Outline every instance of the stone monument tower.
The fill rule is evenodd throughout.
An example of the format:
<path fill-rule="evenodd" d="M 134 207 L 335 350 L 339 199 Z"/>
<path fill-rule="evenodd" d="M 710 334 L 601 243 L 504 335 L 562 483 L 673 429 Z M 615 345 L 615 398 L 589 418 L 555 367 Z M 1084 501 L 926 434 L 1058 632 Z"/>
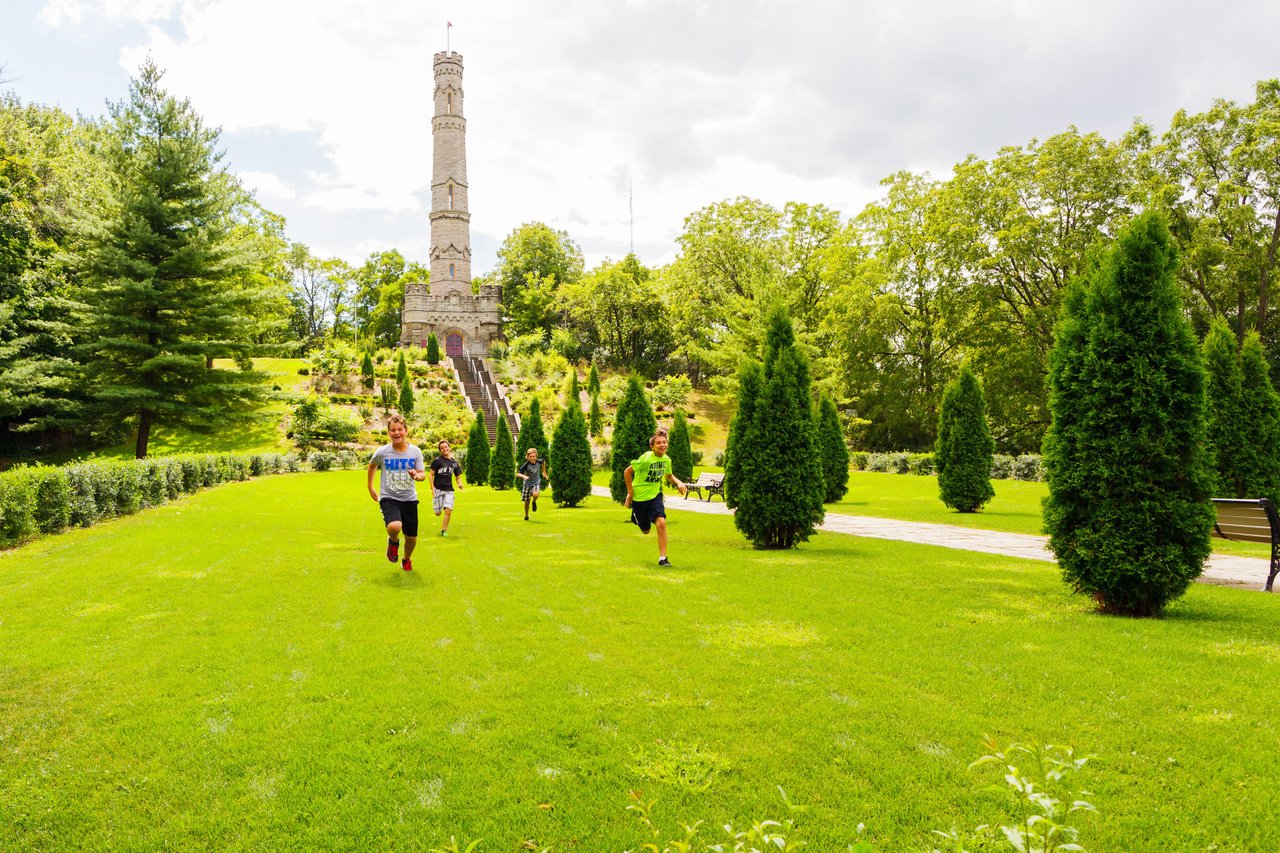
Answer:
<path fill-rule="evenodd" d="M 460 53 L 449 51 L 434 54 L 434 112 L 432 122 L 433 154 L 432 202 L 430 216 L 431 245 L 429 258 L 430 286 L 411 285 L 406 288 L 400 344 L 425 345 L 429 333 L 435 333 L 446 354 L 486 356 L 491 342 L 502 338 L 499 306 L 501 287 L 496 285 L 481 286 L 479 294 L 472 294 L 470 232 L 462 81 L 463 59 Z"/>

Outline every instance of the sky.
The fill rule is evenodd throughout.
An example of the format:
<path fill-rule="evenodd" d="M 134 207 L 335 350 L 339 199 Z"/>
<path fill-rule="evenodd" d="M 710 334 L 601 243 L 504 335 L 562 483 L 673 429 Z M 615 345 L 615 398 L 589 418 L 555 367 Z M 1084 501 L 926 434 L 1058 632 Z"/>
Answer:
<path fill-rule="evenodd" d="M 474 274 L 491 271 L 501 242 L 524 222 L 539 221 L 567 232 L 583 249 L 588 268 L 633 249 L 646 266 L 673 261 L 685 217 L 714 202 L 748 195 L 779 207 L 789 201 L 828 205 L 850 218 L 880 195 L 880 180 L 903 169 L 943 178 L 970 153 L 982 157 L 1075 127 L 1117 139 L 1139 116 L 1163 132 L 1176 110 L 1203 111 L 1218 97 L 1248 103 L 1257 80 L 1280 76 L 1280 3 L 1270 0 L 1132 2 L 1107 0 L 456 0 L 0 0 L 0 80 L 20 98 L 95 117 L 127 96 L 129 79 L 149 55 L 165 72 L 164 85 L 221 130 L 225 162 L 266 208 L 286 216 L 288 236 L 320 255 L 360 263 L 373 252 L 396 247 L 410 260 L 427 261 L 434 53 L 447 47 L 462 54 Z"/>

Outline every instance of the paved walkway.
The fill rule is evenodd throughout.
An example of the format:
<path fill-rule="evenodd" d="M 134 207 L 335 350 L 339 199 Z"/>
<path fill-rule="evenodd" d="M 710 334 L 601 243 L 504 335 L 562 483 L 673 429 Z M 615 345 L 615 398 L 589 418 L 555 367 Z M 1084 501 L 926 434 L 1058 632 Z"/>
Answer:
<path fill-rule="evenodd" d="M 1053 562 L 1055 557 L 1047 548 L 1047 536 L 988 531 L 950 525 L 903 521 L 862 516 L 855 516 L 828 512 L 820 529 L 857 536 L 909 542 L 1005 556 Z M 1267 559 L 1212 554 L 1199 581 L 1203 582 L 1252 588 L 1262 590 L 1270 567 Z M 709 502 L 695 498 L 683 499 L 668 495 L 665 506 L 670 509 L 727 515 L 732 512 L 720 502 Z M 594 486 L 593 494 L 609 497 L 608 487 Z"/>

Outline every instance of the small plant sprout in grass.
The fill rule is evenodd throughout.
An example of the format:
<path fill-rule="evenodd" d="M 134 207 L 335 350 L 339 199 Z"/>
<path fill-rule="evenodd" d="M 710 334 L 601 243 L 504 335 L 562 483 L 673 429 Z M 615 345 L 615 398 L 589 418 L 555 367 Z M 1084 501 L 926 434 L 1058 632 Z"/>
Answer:
<path fill-rule="evenodd" d="M 477 839 L 471 842 L 465 847 L 460 847 L 456 837 L 451 836 L 448 843 L 440 847 L 434 847 L 429 849 L 428 853 L 474 853 L 478 848 L 483 839 Z"/>
<path fill-rule="evenodd" d="M 993 764 L 1003 765 L 1003 780 L 1019 802 L 1019 810 L 1028 813 L 1018 824 L 999 827 L 1012 848 L 1022 853 L 1056 853 L 1060 851 L 1085 851 L 1077 841 L 1079 829 L 1068 822 L 1073 814 L 1083 811 L 1096 812 L 1096 807 L 1082 798 L 1092 795 L 1075 787 L 1075 777 L 1094 756 L 1077 757 L 1072 747 L 1050 745 L 1033 747 L 1015 742 L 1002 751 L 995 740 L 988 735 L 983 744 L 990 752 L 971 763 L 971 769 Z M 1029 773 L 1016 764 L 1024 757 L 1033 763 Z M 998 783 L 988 790 L 1004 790 Z"/>
<path fill-rule="evenodd" d="M 657 799 L 646 801 L 641 791 L 633 790 L 627 793 L 632 802 L 626 809 L 636 814 L 637 819 L 653 839 L 626 853 L 645 851 L 649 853 L 741 853 L 760 853 L 782 851 L 796 851 L 807 843 L 798 839 L 799 829 L 796 818 L 806 811 L 806 807 L 793 804 L 779 785 L 778 790 L 790 816 L 781 821 L 769 819 L 753 822 L 748 828 L 738 829 L 728 822 L 722 826 L 726 841 L 719 843 L 708 843 L 696 838 L 703 822 L 680 823 L 680 837 L 662 841 L 665 834 L 653 821 L 653 812 Z M 871 853 L 871 846 L 859 844 L 848 848 L 853 853 Z"/>

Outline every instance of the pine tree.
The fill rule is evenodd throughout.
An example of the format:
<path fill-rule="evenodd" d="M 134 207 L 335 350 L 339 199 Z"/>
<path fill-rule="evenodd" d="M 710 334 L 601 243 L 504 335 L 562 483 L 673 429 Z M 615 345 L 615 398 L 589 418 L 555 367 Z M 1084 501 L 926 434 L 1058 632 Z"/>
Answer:
<path fill-rule="evenodd" d="M 428 335 L 426 350 L 426 359 L 429 364 L 434 365 L 439 364 L 441 357 L 439 343 L 436 334 L 433 332 Z"/>
<path fill-rule="evenodd" d="M 465 477 L 469 485 L 480 485 L 486 482 L 490 473 L 490 449 L 484 412 L 478 408 L 475 413 L 475 418 L 469 432 L 465 463 Z"/>
<path fill-rule="evenodd" d="M 745 442 L 747 434 L 753 426 L 756 406 L 763 382 L 763 375 L 760 363 L 747 360 L 740 368 L 738 378 L 738 408 L 731 421 L 726 442 L 724 470 L 724 502 L 731 508 L 738 506 L 738 489 L 744 478 L 745 470 L 753 460 L 739 454 L 738 446 Z"/>
<path fill-rule="evenodd" d="M 611 444 L 611 470 L 610 489 L 612 498 L 619 503 L 624 502 L 627 494 L 624 471 L 636 459 L 649 450 L 648 439 L 656 430 L 656 421 L 651 404 L 638 377 L 632 376 L 628 381 L 627 389 L 616 413 Z"/>
<path fill-rule="evenodd" d="M 1209 500 L 1214 475 L 1203 447 L 1205 432 L 1204 367 L 1190 326 L 1183 313 L 1174 276 L 1178 258 L 1163 219 L 1150 213 L 1135 218 L 1084 280 L 1069 288 L 1050 361 L 1050 408 L 1053 420 L 1044 448 L 1049 490 L 1045 505 L 1045 526 L 1065 580 L 1074 590 L 1093 597 L 1103 611 L 1140 616 L 1157 615 L 1201 573 L 1215 513 Z"/>
<path fill-rule="evenodd" d="M 1206 443 L 1212 459 L 1215 475 L 1214 494 L 1220 497 L 1257 497 L 1247 494 L 1242 472 L 1243 454 L 1248 453 L 1253 440 L 1242 418 L 1242 369 L 1234 336 L 1223 319 L 1215 318 L 1200 348 L 1205 372 L 1206 410 Z"/>
<path fill-rule="evenodd" d="M 816 419 L 817 439 L 821 454 L 825 489 L 824 503 L 838 502 L 847 491 L 850 457 L 834 402 L 824 394 L 821 399 Z"/>
<path fill-rule="evenodd" d="M 1266 497 L 1280 507 L 1280 398 L 1271 382 L 1268 365 L 1260 338 L 1256 332 L 1250 332 L 1246 337 L 1241 349 L 1242 391 L 1240 401 L 1240 415 L 1243 431 L 1253 439 L 1241 451 L 1239 470 L 1244 489 L 1240 497 Z"/>
<path fill-rule="evenodd" d="M 248 415 L 264 397 L 263 375 L 246 368 L 252 348 L 243 331 L 256 325 L 254 314 L 262 292 L 246 286 L 255 257 L 236 241 L 238 208 L 243 198 L 234 179 L 219 165 L 218 130 L 207 128 L 188 101 L 178 101 L 160 87 L 162 73 L 148 60 L 130 85 L 130 100 L 111 106 L 111 121 L 103 128 L 105 176 L 110 201 L 95 208 L 78 224 L 83 249 L 79 268 L 86 286 L 83 292 L 87 390 L 98 416 L 113 423 L 137 418 L 136 457 L 146 457 L 151 428 L 158 424 L 184 425 L 203 432 Z M 214 367 L 214 358 L 235 358 L 242 370 Z"/>
<path fill-rule="evenodd" d="M 396 373 L 397 382 L 402 386 L 407 385 L 409 378 L 409 373 L 405 358 L 405 351 L 403 348 L 398 350 Z"/>
<path fill-rule="evenodd" d="M 523 461 L 529 447 L 537 448 L 539 459 L 548 459 L 549 443 L 546 437 L 541 415 L 540 401 L 536 397 L 531 400 L 528 416 L 522 422 L 516 447 L 516 458 Z"/>
<path fill-rule="evenodd" d="M 500 418 L 498 424 L 496 442 L 489 463 L 488 483 L 494 490 L 504 490 L 512 488 L 514 481 L 515 466 L 513 444 L 511 434 L 504 419 Z"/>
<path fill-rule="evenodd" d="M 603 414 L 599 402 L 599 394 L 596 392 L 591 395 L 591 403 L 589 417 L 589 433 L 591 437 L 596 438 L 603 436 L 604 428 L 604 423 Z"/>
<path fill-rule="evenodd" d="M 591 494 L 591 479 L 592 459 L 585 421 L 580 406 L 569 405 L 564 409 L 554 429 L 549 462 L 550 472 L 555 473 L 552 495 L 555 504 L 562 506 L 575 506 Z"/>
<path fill-rule="evenodd" d="M 736 527 L 758 548 L 789 549 L 808 539 L 824 516 L 823 501 L 825 493 L 822 464 L 816 439 L 808 367 L 804 356 L 795 345 L 790 318 L 781 307 L 771 314 L 767 332 L 763 381 L 752 418 L 752 424 L 735 445 L 735 455 L 741 459 L 741 480 L 736 495 L 738 505 L 734 518 Z M 778 474 L 778 466 L 785 465 L 785 474 Z"/>
<path fill-rule="evenodd" d="M 373 363 L 370 354 L 366 351 L 363 355 L 361 362 L 362 383 L 365 388 L 370 389 L 374 388 L 375 376 Z"/>
<path fill-rule="evenodd" d="M 590 366 L 587 383 L 587 392 L 591 395 L 597 395 L 600 390 L 600 380 L 598 371 L 593 361 Z"/>
<path fill-rule="evenodd" d="M 671 460 L 672 472 L 675 477 L 683 482 L 687 482 L 693 479 L 693 460 L 687 418 L 682 410 L 677 410 L 674 416 L 672 429 L 669 438 L 668 454 Z"/>
<path fill-rule="evenodd" d="M 985 400 L 980 382 L 968 367 L 964 366 L 957 377 L 945 390 L 940 409 L 935 455 L 940 496 L 945 505 L 962 513 L 976 512 L 995 495 L 990 479 L 995 446 L 988 427 Z"/>
<path fill-rule="evenodd" d="M 581 392 L 580 381 L 575 368 L 571 366 L 566 377 L 564 389 L 565 399 L 566 406 L 577 406 L 580 410 L 581 406 L 580 400 Z"/>
<path fill-rule="evenodd" d="M 414 410 L 415 401 L 413 389 L 411 384 L 407 382 L 400 386 L 399 397 L 398 401 L 400 413 L 407 418 Z"/>

